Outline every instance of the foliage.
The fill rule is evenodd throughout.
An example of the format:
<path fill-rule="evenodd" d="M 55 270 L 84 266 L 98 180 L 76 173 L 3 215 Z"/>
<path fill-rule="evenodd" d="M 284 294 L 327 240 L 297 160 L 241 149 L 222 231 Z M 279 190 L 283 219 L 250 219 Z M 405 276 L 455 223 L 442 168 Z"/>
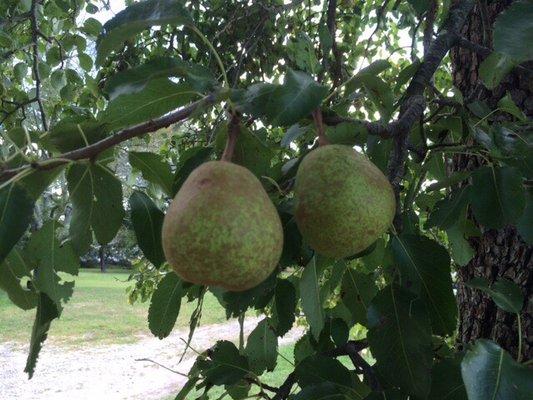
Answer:
<path fill-rule="evenodd" d="M 497 105 L 464 96 L 453 86 L 446 51 L 461 44 L 457 35 L 474 1 L 438 1 L 433 26 L 429 1 L 220 1 L 157 0 L 129 1 L 127 8 L 102 25 L 96 16 L 109 5 L 95 0 L 5 0 L 0 5 L 0 287 L 17 307 L 36 312 L 26 369 L 30 377 L 38 371 L 37 356 L 50 330 L 75 290 L 78 258 L 94 251 L 95 244 L 113 247 L 119 237 L 127 243 L 134 238 L 144 258 L 137 262 L 129 301 L 150 301 L 148 327 L 159 339 L 168 336 L 189 302 L 195 307 L 190 318 L 191 336 L 200 322 L 206 291 L 225 308 L 227 317 L 243 317 L 247 311 L 257 311 L 265 316 L 240 346 L 224 340 L 199 355 L 180 398 L 194 390 L 205 400 L 220 386 L 234 399 L 244 398 L 253 386 L 265 398 L 284 399 L 463 398 L 525 399 L 530 393 L 531 371 L 490 340 L 480 340 L 462 354 L 449 347 L 456 332 L 458 312 L 453 289 L 456 271 L 474 256 L 470 243 L 484 229 L 516 226 L 525 241 L 531 242 L 532 191 L 526 185 L 532 178 L 531 121 L 515 102 L 514 94 L 502 92 Z M 230 114 L 239 116 L 242 128 L 233 160 L 256 174 L 280 214 L 285 235 L 282 259 L 276 271 L 259 286 L 240 293 L 180 281 L 165 265 L 160 234 L 164 211 L 191 171 L 206 161 L 218 158 L 230 136 Z M 298 231 L 293 216 L 293 184 L 299 163 L 315 146 L 315 134 L 322 133 L 330 142 L 354 145 L 388 175 L 399 201 L 394 226 L 368 249 L 345 260 L 330 260 L 313 253 Z M 478 72 L 485 87 L 494 90 L 518 64 L 531 59 L 531 1 L 522 0 L 515 3 L 497 19 L 494 29 L 494 50 L 477 49 L 487 55 Z M 308 330 L 294 347 L 295 365 L 280 387 L 263 386 L 261 373 L 277 369 L 278 342 L 298 321 Z M 508 281 L 477 281 L 469 285 L 490 295 L 500 308 L 521 316 L 524 300 L 521 291 Z M 453 171 L 448 168 L 455 154 L 473 154 L 481 161 L 474 171 Z M 431 46 L 422 54 L 423 31 L 417 27 L 428 25 Z M 349 368 L 336 357 L 349 356 Z"/>

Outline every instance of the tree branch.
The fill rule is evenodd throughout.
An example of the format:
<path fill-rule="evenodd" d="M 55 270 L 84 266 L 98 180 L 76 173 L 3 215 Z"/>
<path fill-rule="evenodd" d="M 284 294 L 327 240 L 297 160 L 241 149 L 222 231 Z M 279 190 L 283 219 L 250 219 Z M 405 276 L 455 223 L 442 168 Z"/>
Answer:
<path fill-rule="evenodd" d="M 337 27 L 336 20 L 337 4 L 337 0 L 329 0 L 328 4 L 327 15 L 327 26 L 332 42 L 332 47 L 331 47 L 334 59 L 333 65 L 330 71 L 334 88 L 338 86 L 342 80 L 342 55 L 338 48 L 336 40 L 336 31 Z M 324 56 L 326 60 L 326 55 L 324 55 Z"/>
<path fill-rule="evenodd" d="M 105 150 L 125 141 L 169 126 L 173 124 L 186 119 L 200 107 L 214 103 L 215 99 L 215 95 L 211 94 L 196 102 L 156 119 L 131 127 L 122 130 L 91 145 L 78 149 L 64 153 L 56 157 L 47 159 L 17 168 L 9 169 L 0 172 L 0 182 L 3 182 L 13 177 L 19 173 L 30 168 L 41 170 L 49 170 L 65 164 L 71 161 L 86 159 L 92 159 Z"/>
<path fill-rule="evenodd" d="M 41 80 L 40 73 L 38 67 L 39 58 L 38 43 L 38 38 L 41 34 L 41 36 L 45 37 L 40 31 L 38 27 L 37 16 L 37 0 L 32 0 L 30 12 L 30 17 L 32 32 L 32 41 L 33 63 L 33 72 L 35 80 L 36 88 L 36 93 L 35 97 L 39 107 L 43 128 L 44 131 L 48 131 L 48 125 L 44 108 L 41 97 Z"/>

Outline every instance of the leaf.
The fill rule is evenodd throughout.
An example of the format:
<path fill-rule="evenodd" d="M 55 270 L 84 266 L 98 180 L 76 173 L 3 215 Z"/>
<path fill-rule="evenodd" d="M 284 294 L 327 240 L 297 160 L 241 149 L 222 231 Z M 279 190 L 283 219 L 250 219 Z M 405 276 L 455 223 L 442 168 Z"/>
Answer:
<path fill-rule="evenodd" d="M 305 387 L 305 388 L 289 399 L 293 400 L 348 400 L 352 398 L 352 397 L 346 395 L 344 391 L 336 385 L 330 382 L 321 382 L 319 383 Z"/>
<path fill-rule="evenodd" d="M 430 192 L 444 188 L 452 186 L 466 179 L 471 175 L 471 171 L 458 171 L 453 173 L 449 176 L 441 179 L 437 182 L 433 183 L 427 187 L 426 192 Z"/>
<path fill-rule="evenodd" d="M 523 307 L 524 301 L 524 297 L 520 288 L 520 287 L 511 281 L 503 278 L 498 279 L 492 286 L 489 286 L 489 282 L 484 278 L 478 277 L 471 280 L 466 284 L 470 287 L 478 289 L 491 296 L 496 305 L 505 311 L 519 314 Z"/>
<path fill-rule="evenodd" d="M 507 92 L 506 96 L 505 96 L 499 100 L 497 105 L 499 109 L 508 113 L 514 116 L 521 121 L 526 121 L 527 118 L 519 107 L 513 101 L 509 92 Z"/>
<path fill-rule="evenodd" d="M 249 371 L 249 367 L 247 358 L 240 354 L 234 344 L 228 341 L 218 341 L 211 353 L 210 357 L 211 359 L 208 363 L 208 368 L 203 372 L 205 377 L 205 382 L 209 384 L 218 385 L 231 385 L 240 381 Z"/>
<path fill-rule="evenodd" d="M 407 288 L 415 293 L 420 293 L 421 301 L 425 303 L 428 308 L 432 328 L 434 333 L 441 335 L 452 334 L 455 329 L 457 321 L 457 306 L 452 286 L 450 263 L 450 258 L 446 249 L 436 242 L 426 237 L 408 234 L 404 234 L 399 236 L 395 236 L 392 242 L 392 247 L 394 259 L 400 270 L 402 286 Z"/>
<path fill-rule="evenodd" d="M 215 82 L 210 70 L 200 65 L 190 63 L 170 57 L 156 57 L 143 64 L 118 73 L 108 79 L 105 86 L 105 90 L 108 94 L 111 101 L 119 96 L 137 93 L 141 91 L 146 87 L 147 83 L 155 79 L 170 77 L 180 77 L 195 90 L 200 92 L 204 92 L 212 88 Z"/>
<path fill-rule="evenodd" d="M 350 372 L 341 362 L 336 359 L 317 354 L 306 358 L 297 365 L 295 371 L 297 382 L 303 388 L 319 383 L 326 382 L 330 382 L 342 387 L 347 387 L 348 389 L 351 385 L 351 377 Z"/>
<path fill-rule="evenodd" d="M 481 64 L 479 68 L 479 74 L 480 78 L 486 87 L 490 90 L 495 89 L 500 83 L 517 64 L 513 59 L 504 54 L 496 52 L 492 52 Z"/>
<path fill-rule="evenodd" d="M 255 328 L 248 337 L 244 353 L 249 362 L 251 371 L 258 376 L 262 375 L 266 371 L 273 371 L 276 365 L 277 358 L 278 344 L 277 337 L 269 323 L 268 319 L 264 318 Z"/>
<path fill-rule="evenodd" d="M 300 292 L 302 308 L 310 327 L 312 333 L 315 339 L 318 339 L 325 323 L 325 319 L 323 307 L 323 300 L 320 296 L 320 291 L 319 280 L 316 262 L 316 257 L 313 257 L 305 268 L 300 280 Z"/>
<path fill-rule="evenodd" d="M 108 106 L 99 116 L 99 120 L 108 125 L 110 129 L 117 130 L 124 127 L 138 124 L 163 115 L 187 103 L 199 95 L 189 85 L 184 83 L 176 84 L 165 78 L 149 81 L 143 89 L 137 93 L 131 94 L 124 94 L 109 102 Z"/>
<path fill-rule="evenodd" d="M 186 150 L 180 157 L 180 163 L 178 166 L 174 175 L 173 188 L 173 195 L 177 193 L 191 172 L 203 163 L 209 160 L 212 154 L 213 150 L 211 147 L 194 147 Z"/>
<path fill-rule="evenodd" d="M 290 144 L 307 132 L 307 127 L 305 126 L 301 126 L 301 125 L 297 123 L 292 125 L 291 125 L 287 131 L 285 133 L 280 143 L 281 147 L 283 147 L 290 148 Z"/>
<path fill-rule="evenodd" d="M 367 313 L 369 304 L 377 293 L 378 289 L 371 275 L 368 275 L 357 271 L 352 268 L 347 268 L 344 274 L 342 281 L 341 298 L 343 303 L 351 312 L 353 319 L 353 323 L 359 323 L 365 326 L 367 325 Z"/>
<path fill-rule="evenodd" d="M 515 59 L 518 63 L 533 59 L 533 48 L 531 45 L 531 39 L 533 36 L 533 2 L 527 1 L 516 1 L 498 16 L 494 24 L 494 49 Z"/>
<path fill-rule="evenodd" d="M 330 323 L 331 336 L 336 346 L 341 346 L 347 343 L 349 336 L 349 327 L 343 319 L 339 318 L 333 318 Z"/>
<path fill-rule="evenodd" d="M 424 228 L 428 229 L 437 226 L 442 229 L 447 229 L 454 225 L 459 219 L 468 205 L 470 192 L 470 186 L 466 186 L 453 191 L 450 195 L 436 203 L 436 204 L 427 221 Z"/>
<path fill-rule="evenodd" d="M 164 217 L 164 213 L 160 210 L 146 194 L 139 191 L 133 191 L 129 201 L 131 212 L 131 218 L 138 245 L 147 259 L 157 268 L 166 260 L 163 252 L 161 234 Z"/>
<path fill-rule="evenodd" d="M 366 127 L 363 123 L 359 122 L 344 122 L 334 126 L 328 126 L 326 129 L 326 135 L 329 140 L 333 144 L 357 145 L 362 146 L 366 143 L 367 137 L 367 131 Z"/>
<path fill-rule="evenodd" d="M 391 383 L 417 398 L 425 398 L 429 392 L 431 383 L 430 373 L 432 360 L 431 331 L 428 317 L 424 304 L 411 293 L 395 285 L 389 285 L 380 291 L 369 306 L 368 314 L 369 330 L 367 336 L 372 354 L 379 364 L 381 373 Z"/>
<path fill-rule="evenodd" d="M 153 335 L 161 339 L 167 337 L 171 332 L 174 326 L 179 313 L 183 289 L 182 288 L 182 282 L 176 274 L 172 271 L 164 276 L 158 284 L 156 289 L 153 294 L 148 312 L 148 318 L 149 328 Z"/>
<path fill-rule="evenodd" d="M 273 315 L 273 323 L 275 327 L 276 333 L 279 336 L 284 336 L 292 327 L 295 320 L 295 312 L 297 300 L 296 295 L 296 290 L 293 284 L 288 279 L 277 279 L 277 280 L 274 298 Z"/>
<path fill-rule="evenodd" d="M 281 85 L 277 84 L 261 83 L 250 86 L 246 91 L 235 99 L 237 103 L 245 112 L 262 119 L 274 126 L 288 126 L 297 122 L 308 115 L 319 106 L 327 94 L 328 90 L 327 88 L 316 83 L 311 77 L 304 73 L 290 70 L 287 74 L 285 82 Z"/>
<path fill-rule="evenodd" d="M 48 141 L 54 148 L 61 152 L 66 152 L 93 144 L 103 139 L 109 135 L 109 129 L 105 124 L 92 118 L 87 119 L 78 117 L 74 118 L 71 117 L 60 121 L 51 128 Z"/>
<path fill-rule="evenodd" d="M 461 359 L 457 357 L 452 359 L 448 358 L 440 360 L 434 364 L 432 369 L 431 390 L 428 399 L 435 400 L 468 400 L 461 374 Z"/>
<path fill-rule="evenodd" d="M 39 354 L 43 343 L 46 339 L 52 320 L 59 317 L 60 312 L 55 303 L 45 294 L 41 293 L 38 298 L 36 315 L 32 331 L 29 351 L 24 372 L 28 373 L 30 380 L 34 373 L 37 360 Z"/>
<path fill-rule="evenodd" d="M 515 223 L 521 216 L 525 207 L 525 194 L 520 173 L 516 169 L 509 167 L 501 167 L 488 166 L 477 169 L 473 174 L 473 186 L 471 192 L 471 203 L 473 212 L 477 220 L 483 225 L 489 228 L 496 229 L 504 227 L 505 225 Z"/>
<path fill-rule="evenodd" d="M 511 356 L 495 343 L 485 339 L 479 339 L 471 350 L 468 351 L 461 364 L 461 370 L 469 400 L 530 400 L 533 392 L 533 370 L 514 361 Z"/>
<path fill-rule="evenodd" d="M 22 254 L 19 250 L 15 248 L 8 255 L 0 265 L 0 288 L 6 291 L 9 298 L 15 305 L 24 310 L 28 310 L 37 307 L 38 294 L 31 288 L 27 289 L 21 286 L 21 279 L 25 277 L 30 277 L 31 268 L 27 263 Z"/>
<path fill-rule="evenodd" d="M 238 135 L 232 159 L 232 162 L 243 166 L 251 171 L 258 177 L 266 176 L 269 174 L 271 161 L 273 154 L 272 150 L 255 134 L 246 127 L 241 126 L 239 135 Z M 218 132 L 216 138 L 216 145 L 221 155 L 227 139 L 228 126 L 225 124 Z"/>
<path fill-rule="evenodd" d="M 14 246 L 24 234 L 30 223 L 33 215 L 34 202 L 27 191 L 19 183 L 12 183 L 0 189 L 0 263 L 4 260 Z"/>
<path fill-rule="evenodd" d="M 122 223 L 124 212 L 122 201 L 122 190 L 121 183 L 108 168 L 97 164 L 79 163 L 71 166 L 67 174 L 67 183 L 73 208 L 69 231 L 73 246 L 77 254 L 81 255 L 87 252 L 92 241 L 91 228 L 100 244 L 106 244 L 113 239 Z"/>
<path fill-rule="evenodd" d="M 132 166 L 140 171 L 144 179 L 150 182 L 160 186 L 169 197 L 172 196 L 172 191 L 173 175 L 169 164 L 164 161 L 160 155 L 154 153 L 130 151 L 129 154 L 129 161 Z"/>
<path fill-rule="evenodd" d="M 113 18 L 104 24 L 102 34 L 98 37 L 97 44 L 97 53 L 96 64 L 101 65 L 106 57 L 113 51 L 119 49 L 123 42 L 130 39 L 140 32 L 150 27 L 172 24 L 176 27 L 180 25 L 192 26 L 193 22 L 189 14 L 181 0 L 147 0 L 139 3 L 134 3 L 119 13 Z"/>
<path fill-rule="evenodd" d="M 83 68 L 86 72 L 90 72 L 93 66 L 93 60 L 88 54 L 81 52 L 79 53 L 78 54 L 79 63 L 82 69 Z"/>
<path fill-rule="evenodd" d="M 462 266 L 467 265 L 470 260 L 474 257 L 475 253 L 474 249 L 470 246 L 469 242 L 465 239 L 463 231 L 460 226 L 456 225 L 446 230 L 449 243 L 450 243 L 452 257 L 457 265 Z"/>

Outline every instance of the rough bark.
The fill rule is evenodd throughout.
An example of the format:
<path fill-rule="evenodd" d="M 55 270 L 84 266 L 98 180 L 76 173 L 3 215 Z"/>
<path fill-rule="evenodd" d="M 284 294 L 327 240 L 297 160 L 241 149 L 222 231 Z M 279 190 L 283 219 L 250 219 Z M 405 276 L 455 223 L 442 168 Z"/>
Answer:
<path fill-rule="evenodd" d="M 469 240 L 476 253 L 470 263 L 458 271 L 458 299 L 460 315 L 460 323 L 457 341 L 461 346 L 480 338 L 486 338 L 494 340 L 516 357 L 518 349 L 518 337 L 517 320 L 515 315 L 499 310 L 490 298 L 476 290 L 470 289 L 463 284 L 475 277 L 485 277 L 492 283 L 498 278 L 503 277 L 511 280 L 520 286 L 526 299 L 522 313 L 523 321 L 522 331 L 524 336 L 522 356 L 525 361 L 533 358 L 533 323 L 532 319 L 533 303 L 533 248 L 524 242 L 514 227 L 510 226 L 500 230 L 486 229 L 480 225 L 482 235 L 478 238 L 473 238 Z M 479 66 L 484 57 L 464 48 L 457 48 L 451 54 L 454 84 L 461 90 L 465 98 L 484 100 L 493 108 L 508 91 L 517 105 L 530 117 L 533 115 L 533 94 L 528 81 L 532 78 L 522 71 L 515 71 L 504 80 L 499 87 L 491 91 L 483 87 L 478 75 Z M 472 43 L 492 47 L 492 35 L 491 28 L 496 18 L 513 1 L 505 0 L 493 1 L 488 5 L 482 0 L 475 7 L 469 16 L 462 33 Z M 477 158 L 463 155 L 455 158 L 452 166 L 453 170 L 468 170 L 477 168 L 482 162 Z"/>

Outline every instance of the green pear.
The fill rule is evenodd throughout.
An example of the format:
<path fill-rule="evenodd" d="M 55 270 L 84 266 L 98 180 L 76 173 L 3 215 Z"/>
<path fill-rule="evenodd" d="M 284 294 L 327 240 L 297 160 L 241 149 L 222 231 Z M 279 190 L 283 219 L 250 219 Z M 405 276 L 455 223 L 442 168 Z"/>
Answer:
<path fill-rule="evenodd" d="M 385 232 L 391 224 L 395 213 L 395 198 L 392 188 L 387 179 L 379 169 L 363 155 L 359 154 L 352 147 L 341 145 L 325 145 L 314 150 L 304 157 L 297 171 L 295 186 L 295 219 L 302 235 L 317 253 L 337 259 L 347 257 L 363 251 Z"/>
<path fill-rule="evenodd" d="M 233 291 L 241 291 L 254 287 L 266 279 L 276 267 L 281 255 L 283 244 L 283 233 L 280 219 L 276 209 L 259 181 L 249 170 L 230 162 L 222 161 L 210 161 L 201 165 L 190 174 L 173 200 L 165 216 L 162 231 L 162 242 L 166 259 L 180 277 L 187 281 L 202 285 L 217 286 Z"/>

